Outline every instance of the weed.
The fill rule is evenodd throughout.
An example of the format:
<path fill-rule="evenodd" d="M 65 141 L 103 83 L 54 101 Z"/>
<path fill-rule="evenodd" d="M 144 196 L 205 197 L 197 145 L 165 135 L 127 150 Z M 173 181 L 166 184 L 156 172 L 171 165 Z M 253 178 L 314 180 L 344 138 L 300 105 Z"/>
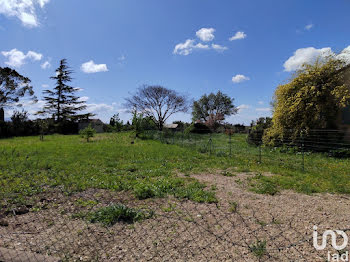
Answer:
<path fill-rule="evenodd" d="M 258 224 L 264 227 L 265 225 L 266 227 L 267 223 L 261 220 L 256 219 L 258 220 L 256 220 L 257 224 Z"/>
<path fill-rule="evenodd" d="M 77 206 L 82 207 L 92 207 L 98 204 L 98 202 L 94 200 L 85 200 L 80 198 L 76 200 L 75 203 Z"/>
<path fill-rule="evenodd" d="M 146 211 L 130 208 L 122 204 L 112 204 L 102 208 L 96 211 L 90 213 L 86 215 L 87 219 L 92 223 L 101 223 L 105 226 L 112 226 L 118 222 L 132 223 L 146 219 L 147 219 L 153 216 L 153 212 L 151 211 L 146 212 Z"/>
<path fill-rule="evenodd" d="M 260 259 L 261 258 L 267 253 L 266 246 L 266 240 L 263 241 L 257 240 L 257 242 L 249 247 L 250 251 L 258 258 Z"/>
<path fill-rule="evenodd" d="M 276 195 L 279 191 L 277 185 L 272 181 L 265 177 L 261 175 L 257 175 L 254 179 L 253 177 L 254 182 L 252 184 L 251 182 L 251 187 L 252 191 L 257 192 L 255 193 L 261 194 Z"/>
<path fill-rule="evenodd" d="M 221 175 L 229 177 L 233 177 L 237 175 L 230 172 L 225 170 L 226 171 L 223 171 L 222 170 Z"/>
<path fill-rule="evenodd" d="M 162 206 L 162 210 L 165 212 L 170 212 L 175 211 L 176 205 L 177 204 L 169 202 L 168 205 L 169 206 L 163 207 Z"/>
<path fill-rule="evenodd" d="M 238 203 L 236 202 L 229 202 L 230 206 L 229 208 L 229 212 L 234 213 L 236 213 L 238 209 Z"/>
<path fill-rule="evenodd" d="M 227 155 L 227 153 L 223 151 L 218 151 L 216 154 L 217 157 L 226 157 Z"/>

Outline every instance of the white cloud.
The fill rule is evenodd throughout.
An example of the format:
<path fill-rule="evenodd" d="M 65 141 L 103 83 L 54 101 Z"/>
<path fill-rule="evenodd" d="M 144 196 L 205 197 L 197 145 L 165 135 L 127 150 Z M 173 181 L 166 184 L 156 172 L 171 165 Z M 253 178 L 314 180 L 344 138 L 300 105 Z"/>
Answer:
<path fill-rule="evenodd" d="M 265 108 L 256 108 L 256 111 L 261 112 L 271 112 L 271 108 L 267 107 Z"/>
<path fill-rule="evenodd" d="M 47 84 L 42 84 L 43 89 L 44 88 L 48 88 L 50 86 Z"/>
<path fill-rule="evenodd" d="M 41 68 L 43 69 L 47 69 L 51 67 L 51 65 L 49 61 L 45 61 L 42 65 L 41 63 Z"/>
<path fill-rule="evenodd" d="M 85 102 L 89 100 L 89 97 L 87 96 L 81 96 L 83 97 L 79 97 L 78 101 L 84 101 Z"/>
<path fill-rule="evenodd" d="M 82 64 L 81 66 L 81 70 L 85 73 L 91 73 L 104 72 L 108 71 L 107 65 L 105 64 L 95 64 L 93 60 L 89 60 L 91 61 Z"/>
<path fill-rule="evenodd" d="M 0 14 L 2 14 L 9 17 L 16 17 L 21 20 L 21 21 L 24 26 L 31 27 L 35 27 L 39 25 L 39 24 L 36 13 L 37 9 L 37 7 L 44 8 L 45 4 L 46 4 L 51 0 L 0 0 Z"/>
<path fill-rule="evenodd" d="M 219 45 L 220 44 L 212 44 L 212 48 L 217 51 L 220 52 L 221 52 L 228 49 L 227 47 Z"/>
<path fill-rule="evenodd" d="M 318 58 L 322 59 L 328 56 L 334 56 L 339 59 L 341 59 L 346 62 L 344 63 L 350 64 L 350 46 L 349 46 L 344 49 L 338 54 L 336 55 L 332 50 L 330 47 L 328 47 L 317 49 L 313 47 L 302 48 L 298 49 L 294 52 L 293 56 L 289 57 L 287 61 L 285 61 L 284 66 L 284 71 L 291 72 L 302 68 L 302 65 L 305 64 L 312 63 Z"/>
<path fill-rule="evenodd" d="M 1 52 L 3 56 L 4 56 L 9 60 L 4 63 L 6 64 L 13 67 L 20 67 L 25 64 L 27 60 L 38 61 L 42 59 L 42 54 L 34 52 L 35 51 L 28 51 L 27 54 L 24 54 L 23 52 L 16 49 L 13 49 L 9 51 L 3 51 Z"/>
<path fill-rule="evenodd" d="M 343 60 L 344 61 L 348 64 L 350 64 L 350 45 L 344 49 L 343 50 L 340 54 L 337 55 L 338 58 Z"/>
<path fill-rule="evenodd" d="M 247 36 L 243 31 L 240 31 L 236 32 L 236 34 L 230 38 L 228 39 L 231 41 L 243 39 L 247 37 Z"/>
<path fill-rule="evenodd" d="M 307 25 L 304 27 L 304 29 L 309 31 L 310 30 L 314 27 L 314 23 L 313 25 L 312 23 Z"/>
<path fill-rule="evenodd" d="M 301 48 L 295 51 L 293 56 L 289 57 L 287 61 L 285 61 L 284 66 L 284 71 L 290 72 L 296 70 L 301 69 L 302 65 L 305 64 L 314 62 L 318 57 L 325 57 L 333 54 L 333 53 L 330 47 L 323 48 L 317 49 L 313 47 L 309 47 L 305 48 Z"/>
<path fill-rule="evenodd" d="M 202 28 L 196 32 L 196 36 L 201 40 L 205 42 L 207 42 L 211 41 L 215 38 L 214 34 L 215 30 L 214 28 Z"/>
<path fill-rule="evenodd" d="M 249 109 L 250 107 L 250 105 L 243 104 L 237 107 L 240 112 L 246 109 Z"/>
<path fill-rule="evenodd" d="M 196 49 L 200 49 L 204 50 L 206 49 L 210 49 L 210 47 L 201 43 L 195 44 L 195 40 L 189 39 L 187 39 L 184 43 L 180 43 L 175 46 L 173 53 L 186 56 L 190 54 Z"/>
<path fill-rule="evenodd" d="M 193 52 L 194 45 L 194 40 L 190 39 L 187 39 L 184 43 L 180 43 L 176 45 L 173 52 L 174 54 L 178 54 L 186 56 Z"/>
<path fill-rule="evenodd" d="M 238 74 L 232 77 L 232 82 L 235 83 L 241 83 L 241 82 L 250 80 L 250 78 L 241 74 Z"/>
<path fill-rule="evenodd" d="M 189 39 L 188 39 L 183 43 L 177 44 L 174 49 L 173 53 L 186 56 L 190 54 L 195 50 L 209 50 L 211 49 L 221 52 L 228 49 L 228 48 L 217 44 L 213 44 L 210 46 L 206 44 L 199 43 L 195 44 L 195 40 Z"/>
<path fill-rule="evenodd" d="M 223 51 L 228 49 L 227 47 L 217 44 L 210 44 L 196 43 L 196 40 L 192 39 L 187 39 L 185 42 L 177 44 L 173 50 L 173 54 L 177 54 L 186 56 L 190 54 L 195 50 L 214 50 L 218 52 L 223 52 Z M 215 30 L 214 28 L 202 28 L 196 32 L 196 36 L 201 40 L 204 42 L 208 42 L 213 40 L 215 38 L 214 34 Z"/>
<path fill-rule="evenodd" d="M 203 43 L 199 43 L 194 46 L 195 49 L 209 49 L 211 48 L 207 45 L 201 44 Z"/>
<path fill-rule="evenodd" d="M 260 105 L 263 105 L 265 103 L 262 101 L 258 101 L 259 106 Z"/>

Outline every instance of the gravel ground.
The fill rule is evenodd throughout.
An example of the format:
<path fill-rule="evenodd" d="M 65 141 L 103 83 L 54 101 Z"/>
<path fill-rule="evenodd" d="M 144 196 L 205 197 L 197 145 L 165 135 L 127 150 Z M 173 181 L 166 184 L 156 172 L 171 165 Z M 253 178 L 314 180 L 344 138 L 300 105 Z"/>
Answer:
<path fill-rule="evenodd" d="M 348 196 L 325 194 L 306 195 L 288 191 L 284 191 L 273 196 L 256 194 L 245 189 L 245 180 L 253 174 L 247 173 L 229 177 L 214 173 L 191 175 L 208 185 L 208 190 L 216 190 L 219 204 L 204 204 L 178 200 L 171 197 L 160 199 L 137 200 L 126 193 L 118 193 L 101 190 L 90 190 L 69 196 L 56 193 L 42 195 L 38 204 L 29 211 L 24 207 L 20 210 L 22 215 L 0 214 L 0 247 L 15 250 L 41 254 L 59 258 L 63 261 L 325 261 L 328 250 L 336 252 L 330 247 L 323 251 L 316 251 L 312 244 L 313 225 L 317 225 L 320 234 L 326 229 L 349 229 L 350 200 Z M 92 224 L 82 219 L 72 217 L 77 213 L 90 211 L 112 203 L 125 203 L 130 207 L 153 209 L 155 217 L 134 224 L 118 223 L 111 227 L 105 227 L 99 224 Z M 82 205 L 80 200 L 85 200 Z"/>

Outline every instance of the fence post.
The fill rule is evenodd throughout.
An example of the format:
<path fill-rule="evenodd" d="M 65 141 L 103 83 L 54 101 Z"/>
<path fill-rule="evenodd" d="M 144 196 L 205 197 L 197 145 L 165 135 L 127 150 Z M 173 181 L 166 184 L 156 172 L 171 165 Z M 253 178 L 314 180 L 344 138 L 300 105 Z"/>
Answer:
<path fill-rule="evenodd" d="M 230 151 L 229 155 L 231 158 L 232 154 L 232 149 L 231 144 L 232 146 L 232 141 L 231 137 L 232 135 L 230 131 L 229 136 L 229 148 L 230 146 L 229 151 L 230 149 L 229 153 Z"/>
<path fill-rule="evenodd" d="M 262 162 L 262 152 L 261 143 L 259 143 L 259 159 L 258 163 L 261 164 Z"/>
<path fill-rule="evenodd" d="M 184 147 L 184 130 L 182 130 L 182 147 Z"/>
<path fill-rule="evenodd" d="M 211 156 L 212 152 L 212 135 L 210 132 L 209 145 L 209 153 Z"/>
<path fill-rule="evenodd" d="M 304 132 L 303 130 L 301 134 L 302 146 L 301 144 L 302 148 L 302 172 L 306 171 L 305 170 L 305 150 L 304 146 L 305 148 L 304 141 L 305 143 L 304 138 Z"/>

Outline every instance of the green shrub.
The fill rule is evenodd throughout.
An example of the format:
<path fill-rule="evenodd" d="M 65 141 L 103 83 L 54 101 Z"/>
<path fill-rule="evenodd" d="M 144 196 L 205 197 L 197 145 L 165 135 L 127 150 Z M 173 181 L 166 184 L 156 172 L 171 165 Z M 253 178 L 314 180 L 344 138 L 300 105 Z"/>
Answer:
<path fill-rule="evenodd" d="M 206 125 L 202 123 L 194 123 L 189 126 L 189 127 L 185 129 L 185 133 L 187 134 L 191 133 L 202 134 L 206 134 L 211 133 L 211 132 L 210 128 Z"/>
<path fill-rule="evenodd" d="M 95 133 L 96 133 L 95 129 L 91 127 L 91 123 L 89 126 L 79 132 L 79 133 L 81 137 L 86 139 L 88 143 L 90 138 L 94 137 Z"/>
<path fill-rule="evenodd" d="M 341 148 L 343 149 L 338 149 L 329 151 L 329 156 L 337 158 L 350 158 L 350 148 Z"/>
<path fill-rule="evenodd" d="M 272 126 L 272 118 L 268 117 L 264 118 L 263 116 L 256 121 L 252 121 L 251 126 L 247 139 L 248 143 L 252 144 L 257 145 L 257 146 L 262 144 L 262 141 L 265 130 L 266 130 Z"/>

